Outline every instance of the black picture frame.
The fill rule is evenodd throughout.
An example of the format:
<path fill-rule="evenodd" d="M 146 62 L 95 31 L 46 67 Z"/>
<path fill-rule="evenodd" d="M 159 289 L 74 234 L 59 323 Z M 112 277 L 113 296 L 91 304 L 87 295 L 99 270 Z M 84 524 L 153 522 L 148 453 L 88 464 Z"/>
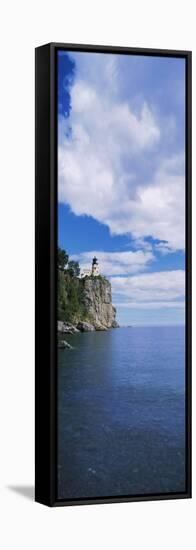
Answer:
<path fill-rule="evenodd" d="M 35 224 L 36 233 L 35 278 L 36 283 L 35 304 L 35 501 L 51 506 L 107 503 L 185 498 L 191 498 L 191 203 L 191 71 L 191 63 L 192 55 L 190 51 L 182 51 L 104 46 L 51 43 L 35 49 L 35 156 L 36 220 Z M 57 500 L 57 494 L 57 381 L 56 356 L 57 352 L 56 313 L 57 280 L 56 273 L 57 229 L 57 143 L 56 82 L 57 78 L 56 57 L 58 49 L 64 49 L 69 51 L 119 53 L 148 56 L 183 57 L 186 62 L 186 492 L 180 493 L 156 494 L 129 496 L 87 498 L 70 500 Z"/>

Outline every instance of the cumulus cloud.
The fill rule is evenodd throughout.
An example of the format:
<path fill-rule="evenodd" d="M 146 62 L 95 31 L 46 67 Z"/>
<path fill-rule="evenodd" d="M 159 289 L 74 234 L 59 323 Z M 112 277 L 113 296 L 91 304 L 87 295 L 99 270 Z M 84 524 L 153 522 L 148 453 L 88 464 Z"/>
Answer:
<path fill-rule="evenodd" d="M 111 280 L 113 292 L 116 302 L 123 302 L 130 307 L 132 302 L 138 304 L 146 302 L 147 307 L 149 303 L 171 302 L 171 301 L 184 299 L 185 291 L 185 274 L 183 270 L 172 270 L 174 271 L 157 272 L 134 275 L 129 277 L 112 277 Z"/>
<path fill-rule="evenodd" d="M 114 252 L 109 252 L 93 251 L 80 253 L 79 255 L 72 255 L 71 259 L 78 260 L 82 269 L 88 269 L 91 265 L 92 259 L 95 255 L 98 259 L 101 273 L 108 276 L 119 275 L 124 275 L 134 273 L 145 270 L 150 262 L 155 258 L 152 252 L 146 252 L 142 250 L 136 250 L 138 251 Z"/>
<path fill-rule="evenodd" d="M 97 55 L 93 59 L 83 55 L 79 57 L 75 53 L 76 69 L 75 83 L 70 87 L 71 107 L 69 119 L 59 118 L 58 174 L 59 182 L 59 201 L 69 204 L 72 211 L 77 215 L 86 214 L 107 225 L 111 233 L 116 235 L 129 234 L 136 239 L 144 239 L 147 235 L 166 243 L 160 251 L 184 249 L 184 192 L 185 176 L 183 155 L 172 154 L 166 158 L 161 157 L 157 163 L 157 153 L 161 138 L 162 128 L 151 105 L 144 100 L 139 110 L 134 111 L 129 101 L 122 100 L 119 90 L 118 67 L 117 56 Z"/>

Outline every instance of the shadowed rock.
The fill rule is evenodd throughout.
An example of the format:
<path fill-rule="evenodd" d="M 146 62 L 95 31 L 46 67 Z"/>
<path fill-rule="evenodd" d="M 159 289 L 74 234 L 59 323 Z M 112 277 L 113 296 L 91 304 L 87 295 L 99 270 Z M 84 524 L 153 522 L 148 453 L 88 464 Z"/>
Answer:
<path fill-rule="evenodd" d="M 91 323 L 83 321 L 79 321 L 77 325 L 77 329 L 82 332 L 87 332 L 94 331 L 95 329 L 94 325 L 91 324 Z"/>

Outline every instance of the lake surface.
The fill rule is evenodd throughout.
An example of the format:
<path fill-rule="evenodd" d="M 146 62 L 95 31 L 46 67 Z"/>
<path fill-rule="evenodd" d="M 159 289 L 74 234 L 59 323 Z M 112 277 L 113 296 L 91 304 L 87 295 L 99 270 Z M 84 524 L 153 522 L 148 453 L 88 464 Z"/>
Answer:
<path fill-rule="evenodd" d="M 103 496 L 136 495 L 185 491 L 185 380 L 184 327 L 134 327 L 114 329 L 106 332 L 96 332 L 71 335 L 66 335 L 66 339 L 75 348 L 71 350 L 59 350 L 58 369 L 58 498 L 66 499 Z"/>

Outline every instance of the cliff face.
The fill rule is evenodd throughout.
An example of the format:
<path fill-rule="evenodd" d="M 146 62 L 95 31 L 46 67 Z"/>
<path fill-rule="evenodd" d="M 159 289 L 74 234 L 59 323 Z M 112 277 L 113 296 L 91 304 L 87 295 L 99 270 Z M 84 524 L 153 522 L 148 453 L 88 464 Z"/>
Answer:
<path fill-rule="evenodd" d="M 98 277 L 90 278 L 87 277 L 83 279 L 80 279 L 80 283 L 82 290 L 83 300 L 84 306 L 88 313 L 89 321 L 94 324 L 94 325 L 97 330 L 102 329 L 114 328 L 118 326 L 116 319 L 116 310 L 112 303 L 111 284 L 107 279 Z"/>

